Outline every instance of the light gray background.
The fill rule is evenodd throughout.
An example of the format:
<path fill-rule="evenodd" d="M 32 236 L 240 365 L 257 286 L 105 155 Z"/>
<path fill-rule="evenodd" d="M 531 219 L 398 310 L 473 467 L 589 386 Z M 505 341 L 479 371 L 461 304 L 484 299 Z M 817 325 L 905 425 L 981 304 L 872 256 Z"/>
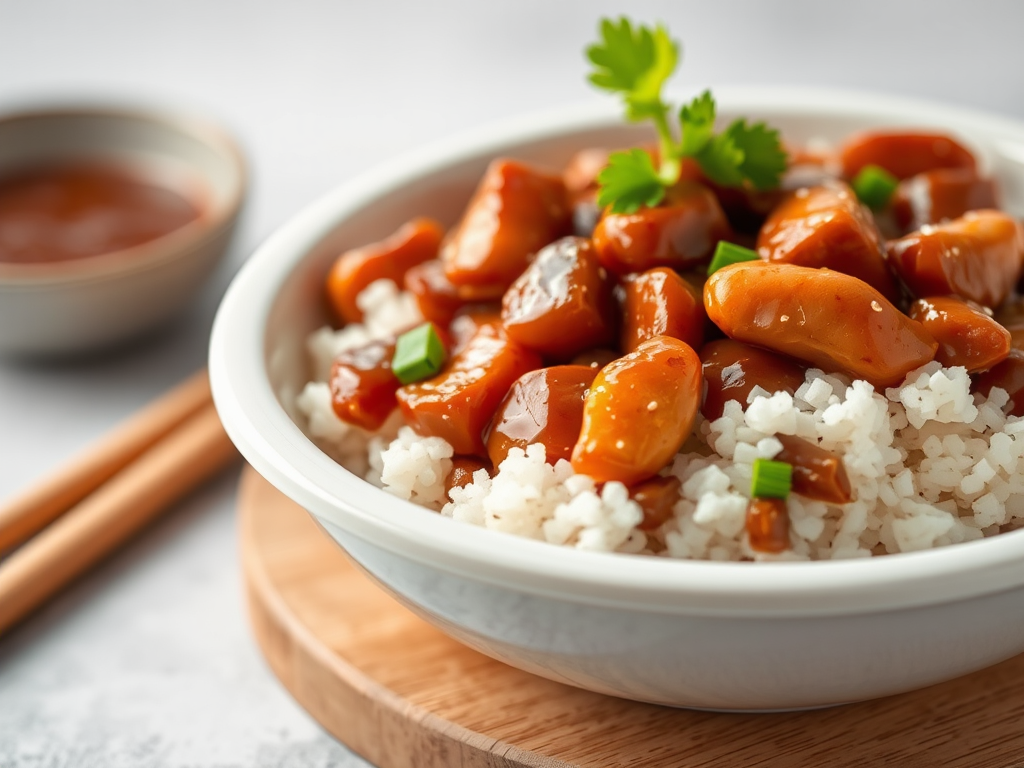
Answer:
<path fill-rule="evenodd" d="M 627 10 L 635 19 L 666 21 L 685 46 L 680 87 L 719 83 L 830 84 L 938 99 L 1024 118 L 1024 4 L 1013 1 L 794 1 L 549 2 L 348 2 L 344 0 L 0 0 L 0 110 L 56 101 L 138 101 L 191 108 L 222 120 L 239 135 L 253 164 L 253 189 L 245 220 L 225 268 L 173 327 L 125 351 L 83 361 L 42 364 L 0 360 L 0 499 L 43 476 L 122 418 L 203 364 L 213 310 L 230 276 L 262 239 L 298 210 L 341 181 L 393 155 L 470 126 L 559 103 L 602 98 L 585 86 L 582 47 L 593 38 L 597 17 Z M 271 677 L 250 637 L 243 610 L 233 516 L 235 477 L 224 476 L 191 497 L 134 543 L 0 642 L 0 767 L 365 766 L 311 721 Z"/>

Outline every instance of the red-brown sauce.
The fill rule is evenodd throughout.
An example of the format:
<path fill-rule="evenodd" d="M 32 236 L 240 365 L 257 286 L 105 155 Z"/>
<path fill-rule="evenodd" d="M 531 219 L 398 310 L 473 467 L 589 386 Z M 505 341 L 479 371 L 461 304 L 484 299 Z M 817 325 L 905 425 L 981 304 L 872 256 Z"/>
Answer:
<path fill-rule="evenodd" d="M 153 184 L 114 165 L 84 164 L 29 169 L 0 179 L 0 263 L 43 263 L 73 260 L 122 250 L 160 238 L 200 217 L 199 207 L 176 191 Z"/>

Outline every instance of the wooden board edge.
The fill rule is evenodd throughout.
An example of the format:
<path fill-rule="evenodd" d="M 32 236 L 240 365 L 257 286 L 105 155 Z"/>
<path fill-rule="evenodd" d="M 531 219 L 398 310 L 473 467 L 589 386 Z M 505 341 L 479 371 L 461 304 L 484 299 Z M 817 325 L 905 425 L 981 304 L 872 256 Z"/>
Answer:
<path fill-rule="evenodd" d="M 460 726 L 413 704 L 373 680 L 329 648 L 299 620 L 276 589 L 260 554 L 256 525 L 257 510 L 268 493 L 280 493 L 248 465 L 242 471 L 238 493 L 238 525 L 242 567 L 250 625 L 258 645 L 273 673 L 292 696 L 321 726 L 362 757 L 380 768 L 452 768 L 574 768 L 571 764 L 531 752 Z"/>

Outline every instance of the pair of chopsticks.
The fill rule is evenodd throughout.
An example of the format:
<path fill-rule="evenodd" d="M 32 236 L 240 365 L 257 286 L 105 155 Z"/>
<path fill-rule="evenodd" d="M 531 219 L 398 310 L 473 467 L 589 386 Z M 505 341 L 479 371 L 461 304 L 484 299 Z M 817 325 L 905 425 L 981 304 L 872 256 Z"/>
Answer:
<path fill-rule="evenodd" d="M 221 471 L 238 456 L 224 431 L 213 406 L 207 374 L 201 371 L 124 422 L 81 455 L 35 487 L 0 506 L 0 552 L 19 547 L 0 561 L 0 635 L 195 487 Z"/>

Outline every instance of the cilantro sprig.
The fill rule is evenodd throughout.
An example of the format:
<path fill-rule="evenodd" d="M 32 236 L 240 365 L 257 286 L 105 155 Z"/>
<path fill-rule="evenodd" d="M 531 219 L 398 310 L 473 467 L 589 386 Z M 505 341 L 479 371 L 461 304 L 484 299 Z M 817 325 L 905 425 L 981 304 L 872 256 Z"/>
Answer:
<path fill-rule="evenodd" d="M 673 108 L 662 99 L 661 90 L 678 65 L 680 49 L 663 25 L 634 27 L 626 17 L 617 20 L 603 19 L 600 25 L 600 41 L 587 48 L 586 55 L 594 67 L 588 78 L 596 87 L 621 95 L 625 106 L 626 118 L 632 122 L 653 121 L 659 140 L 659 166 L 655 166 L 650 154 L 640 149 L 612 153 L 608 164 L 598 175 L 598 204 L 617 213 L 632 213 L 644 206 L 653 207 L 663 200 L 667 189 L 680 179 L 682 158 L 693 157 L 709 179 L 722 186 L 751 186 L 759 190 L 776 188 L 787 164 L 787 157 L 776 131 L 761 122 L 750 124 L 744 119 L 737 119 L 721 132 L 714 132 L 717 108 L 710 91 L 705 91 L 678 111 L 678 127 L 673 127 Z"/>

